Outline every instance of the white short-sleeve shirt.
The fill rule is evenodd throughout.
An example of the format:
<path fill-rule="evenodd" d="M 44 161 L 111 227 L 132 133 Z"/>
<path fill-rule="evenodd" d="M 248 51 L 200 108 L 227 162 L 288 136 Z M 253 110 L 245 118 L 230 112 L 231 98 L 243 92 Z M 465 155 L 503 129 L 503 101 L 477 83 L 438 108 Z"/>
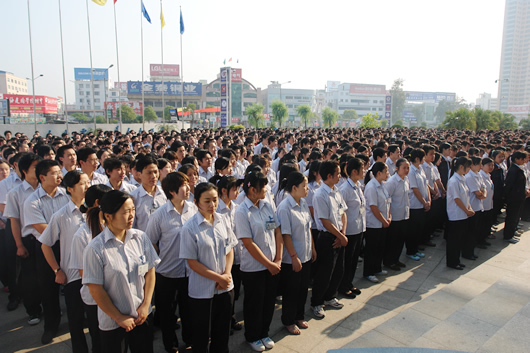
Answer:
<path fill-rule="evenodd" d="M 452 177 L 449 180 L 447 186 L 447 205 L 448 221 L 455 221 L 464 220 L 468 218 L 466 213 L 456 204 L 455 199 L 460 199 L 467 208 L 470 204 L 469 197 L 469 190 L 466 184 L 464 176 L 460 176 L 458 173 L 454 173 Z"/>
<path fill-rule="evenodd" d="M 280 224 L 281 233 L 290 235 L 296 253 L 302 264 L 311 260 L 312 252 L 311 219 L 311 215 L 305 199 L 300 199 L 300 204 L 298 204 L 290 194 L 286 194 L 286 198 L 278 205 L 277 214 Z M 288 264 L 292 264 L 292 259 L 284 244 L 284 249 L 282 258 L 282 262 Z"/>

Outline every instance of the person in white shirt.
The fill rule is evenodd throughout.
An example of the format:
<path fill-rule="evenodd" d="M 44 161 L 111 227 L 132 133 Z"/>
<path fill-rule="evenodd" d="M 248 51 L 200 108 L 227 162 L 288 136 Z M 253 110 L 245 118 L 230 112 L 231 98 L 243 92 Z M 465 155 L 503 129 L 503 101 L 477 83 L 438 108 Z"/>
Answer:
<path fill-rule="evenodd" d="M 471 157 L 472 164 L 471 169 L 465 176 L 465 180 L 469 191 L 471 207 L 475 213 L 469 220 L 470 231 L 462 241 L 462 257 L 470 260 L 474 260 L 478 257 L 474 253 L 474 249 L 477 244 L 482 228 L 481 226 L 484 221 L 483 216 L 484 208 L 483 201 L 487 195 L 486 185 L 480 173 L 482 166 L 480 157 Z"/>
<path fill-rule="evenodd" d="M 494 168 L 494 164 L 492 159 L 488 157 L 482 159 L 482 168 L 480 174 L 483 179 L 485 185 L 486 193 L 486 197 L 483 201 L 484 210 L 483 221 L 480 226 L 481 230 L 479 237 L 477 241 L 477 247 L 483 248 L 492 244 L 486 241 L 490 235 L 491 228 L 496 217 L 495 216 L 493 205 L 494 189 L 493 180 L 492 182 L 490 174 Z"/>
<path fill-rule="evenodd" d="M 96 151 L 89 147 L 85 147 L 77 151 L 77 159 L 81 167 L 81 169 L 88 177 L 90 181 L 90 185 L 105 184 L 108 180 L 108 178 L 102 174 L 96 173 L 98 166 L 98 159 L 96 153 Z"/>
<path fill-rule="evenodd" d="M 116 190 L 119 190 L 128 193 L 130 193 L 137 188 L 136 187 L 124 181 L 126 174 L 125 167 L 123 162 L 117 158 L 107 158 L 104 163 L 105 172 L 108 178 L 108 182 L 104 184 Z"/>
<path fill-rule="evenodd" d="M 196 156 L 199 166 L 198 170 L 199 176 L 205 178 L 205 180 L 209 180 L 213 175 L 214 174 L 210 169 L 212 165 L 212 156 L 210 152 L 206 150 L 201 150 L 197 151 Z"/>
<path fill-rule="evenodd" d="M 65 145 L 60 147 L 57 151 L 56 160 L 60 162 L 62 166 L 61 173 L 62 171 L 63 176 L 68 172 L 77 169 L 77 156 L 75 151 L 72 145 Z"/>
<path fill-rule="evenodd" d="M 469 172 L 472 162 L 468 157 L 458 157 L 452 160 L 452 170 L 454 174 L 449 180 L 447 186 L 447 205 L 448 221 L 447 225 L 448 229 L 446 243 L 446 266 L 458 270 L 463 270 L 464 266 L 460 261 L 460 255 L 462 247 L 461 242 L 468 234 L 470 230 L 469 223 L 469 217 L 472 217 L 475 213 L 471 207 L 469 200 L 470 197 L 468 188 L 465 181 L 465 175 Z"/>
<path fill-rule="evenodd" d="M 391 176 L 395 174 L 396 170 L 396 163 L 400 156 L 401 151 L 398 145 L 393 145 L 388 146 L 388 156 L 386 160 L 386 163 L 389 169 L 389 175 Z"/>
<path fill-rule="evenodd" d="M 106 159 L 110 157 L 111 153 L 112 152 L 108 149 L 110 148 L 101 148 L 101 149 L 97 151 L 96 155 L 99 161 L 99 166 L 97 170 L 96 169 L 96 173 L 102 174 L 102 175 L 106 176 L 105 170 L 103 164 Z"/>

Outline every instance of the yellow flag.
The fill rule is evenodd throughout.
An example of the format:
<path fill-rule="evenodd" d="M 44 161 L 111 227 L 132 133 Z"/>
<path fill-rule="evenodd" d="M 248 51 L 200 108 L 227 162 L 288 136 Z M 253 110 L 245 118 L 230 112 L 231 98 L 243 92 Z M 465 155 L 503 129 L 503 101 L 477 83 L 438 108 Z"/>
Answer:
<path fill-rule="evenodd" d="M 163 11 L 161 6 L 161 12 L 160 16 L 161 22 L 161 27 L 163 28 L 165 25 L 166 24 L 165 21 Z"/>
<path fill-rule="evenodd" d="M 91 0 L 95 3 L 101 6 L 105 5 L 107 1 L 108 0 Z"/>

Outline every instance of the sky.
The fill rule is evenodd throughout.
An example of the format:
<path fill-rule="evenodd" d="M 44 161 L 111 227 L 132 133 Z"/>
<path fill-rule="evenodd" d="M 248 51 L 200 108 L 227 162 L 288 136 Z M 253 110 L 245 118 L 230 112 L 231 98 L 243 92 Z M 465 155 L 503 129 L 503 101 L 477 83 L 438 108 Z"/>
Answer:
<path fill-rule="evenodd" d="M 291 82 L 283 88 L 324 89 L 327 81 L 354 83 L 385 84 L 388 90 L 396 78 L 403 78 L 405 90 L 420 91 L 454 92 L 468 102 L 474 102 L 480 93 L 487 92 L 496 98 L 500 61 L 505 0 L 364 0 L 320 1 L 282 0 L 257 1 L 229 0 L 163 0 L 163 9 L 166 25 L 163 29 L 164 64 L 180 64 L 179 6 L 183 13 L 185 32 L 182 37 L 183 77 L 186 82 L 211 81 L 215 79 L 224 60 L 232 59 L 232 67 L 242 67 L 242 76 L 256 87 L 266 88 L 270 81 Z M 74 103 L 74 67 L 90 67 L 87 18 L 87 0 L 29 0 L 35 77 L 44 74 L 35 83 L 35 94 L 64 97 L 58 3 L 61 1 L 67 103 Z M 118 0 L 115 6 L 118 35 L 119 81 L 141 80 L 141 21 L 143 21 L 144 47 L 144 76 L 148 79 L 150 63 L 161 63 L 160 0 L 143 0 L 151 19 L 151 25 L 141 17 L 140 0 Z M 31 77 L 31 68 L 27 1 L 0 0 L 2 47 L 0 54 L 0 69 L 22 77 Z M 92 48 L 93 68 L 104 68 L 114 65 L 109 71 L 110 79 L 118 82 L 118 77 L 113 5 L 111 0 L 103 7 L 88 0 Z"/>

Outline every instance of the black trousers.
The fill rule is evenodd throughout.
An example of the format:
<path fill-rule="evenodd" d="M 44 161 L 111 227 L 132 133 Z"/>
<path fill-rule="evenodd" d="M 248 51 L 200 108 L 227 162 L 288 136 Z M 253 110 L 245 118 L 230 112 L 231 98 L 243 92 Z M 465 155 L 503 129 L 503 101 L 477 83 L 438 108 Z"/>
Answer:
<path fill-rule="evenodd" d="M 164 347 L 168 352 L 174 347 L 179 347 L 179 342 L 175 330 L 176 319 L 175 316 L 176 303 L 179 308 L 179 314 L 181 319 L 182 333 L 183 339 L 186 344 L 192 344 L 192 333 L 191 310 L 189 305 L 188 288 L 188 277 L 178 278 L 168 278 L 158 273 L 156 274 L 155 295 L 157 298 L 157 310 L 159 314 L 160 325 Z"/>
<path fill-rule="evenodd" d="M 102 353 L 126 353 L 128 348 L 131 353 L 153 353 L 152 318 L 150 314 L 145 322 L 141 325 L 128 332 L 124 329 L 120 327 L 110 331 L 101 331 L 100 337 L 101 335 Z"/>
<path fill-rule="evenodd" d="M 466 257 L 470 257 L 474 256 L 474 250 L 479 238 L 482 229 L 481 224 L 483 221 L 483 212 L 479 211 L 473 216 L 468 219 L 469 225 L 469 230 L 464 236 L 462 240 L 462 256 Z"/>
<path fill-rule="evenodd" d="M 494 209 L 490 209 L 492 210 L 484 211 L 482 221 L 480 225 L 480 232 L 478 240 L 478 244 L 483 244 L 486 240 L 489 235 L 490 235 L 492 225 L 496 218 L 495 212 Z"/>
<path fill-rule="evenodd" d="M 463 239 L 465 238 L 467 233 L 469 233 L 469 218 L 464 220 L 454 221 L 448 221 L 447 227 L 446 252 L 446 262 L 447 266 L 456 266 L 460 264 L 460 256 L 462 244 Z"/>
<path fill-rule="evenodd" d="M 400 221 L 392 221 L 389 227 L 386 241 L 384 253 L 383 260 L 384 265 L 389 266 L 399 263 L 399 259 L 402 252 L 405 241 L 409 231 L 409 220 L 402 220 Z"/>
<path fill-rule="evenodd" d="M 8 287 L 8 265 L 7 259 L 6 236 L 6 230 L 4 229 L 0 229 L 0 281 L 5 286 L 3 287 Z"/>
<path fill-rule="evenodd" d="M 510 239 L 514 236 L 520 217 L 521 213 L 525 200 L 507 201 L 506 210 L 506 214 L 504 230 L 504 239 Z"/>
<path fill-rule="evenodd" d="M 231 272 L 234 285 L 234 302 L 232 306 L 232 324 L 234 324 L 238 322 L 235 315 L 235 302 L 238 298 L 239 299 L 241 287 L 242 282 L 240 269 L 240 265 L 233 264 Z"/>
<path fill-rule="evenodd" d="M 302 269 L 298 272 L 294 272 L 291 264 L 282 263 L 281 276 L 281 282 L 283 285 L 282 316 L 281 317 L 282 323 L 286 326 L 295 324 L 298 320 L 304 320 L 304 309 L 307 298 L 311 267 L 311 260 L 310 260 L 302 264 Z"/>
<path fill-rule="evenodd" d="M 360 234 L 347 235 L 348 243 L 344 251 L 344 273 L 341 281 L 338 288 L 339 292 L 344 293 L 350 291 L 353 287 L 353 280 L 355 276 L 359 256 L 361 248 L 361 244 L 363 233 L 358 233 Z"/>
<path fill-rule="evenodd" d="M 375 274 L 382 271 L 382 262 L 384 254 L 386 241 L 388 230 L 387 228 L 367 228 L 365 234 L 365 240 L 363 276 L 367 277 Z"/>
<path fill-rule="evenodd" d="M 232 289 L 231 291 L 215 295 L 209 299 L 199 299 L 189 298 L 190 304 L 193 314 L 192 318 L 193 336 L 193 341 L 192 345 L 193 353 L 227 353 L 229 350 L 228 345 L 230 333 L 231 315 L 231 310 L 234 294 Z"/>
<path fill-rule="evenodd" d="M 344 247 L 333 248 L 333 244 L 336 238 L 335 236 L 328 232 L 320 232 L 316 246 L 318 265 L 313 284 L 312 291 L 311 306 L 323 305 L 324 301 L 333 299 L 336 295 L 340 283 L 344 273 Z"/>
<path fill-rule="evenodd" d="M 72 353 L 88 353 L 88 347 L 83 329 L 84 329 L 84 319 L 85 315 L 84 304 L 81 298 L 80 291 L 82 286 L 81 279 L 73 281 L 64 286 L 64 293 L 67 310 L 68 324 L 71 337 L 72 347 Z"/>
<path fill-rule="evenodd" d="M 253 342 L 269 336 L 269 329 L 272 319 L 274 313 L 276 292 L 280 276 L 278 275 L 272 276 L 268 270 L 254 272 L 247 272 L 241 271 L 241 275 L 245 291 L 244 302 L 245 339 L 249 342 Z"/>
<path fill-rule="evenodd" d="M 312 263 L 310 276 L 312 280 L 315 277 L 318 265 L 318 256 L 316 261 Z M 312 238 L 313 240 L 313 244 L 315 244 L 315 248 L 318 241 L 319 233 L 318 229 L 313 229 L 312 227 L 311 232 Z"/>
<path fill-rule="evenodd" d="M 39 284 L 37 272 L 37 264 L 36 243 L 40 243 L 31 235 L 22 238 L 22 241 L 29 254 L 25 259 L 20 259 L 21 267 L 19 281 L 19 290 L 25 306 L 27 314 L 30 316 L 40 316 L 42 312 L 41 303 L 41 294 L 39 288 Z"/>
<path fill-rule="evenodd" d="M 410 209 L 410 215 L 409 219 L 412 226 L 410 227 L 409 234 L 405 241 L 407 250 L 406 251 L 406 255 L 415 255 L 418 251 L 418 245 L 421 243 L 426 221 L 426 216 L 427 214 L 424 209 Z"/>
<path fill-rule="evenodd" d="M 85 311 L 88 321 L 88 326 L 92 344 L 92 353 L 101 353 L 102 351 L 101 336 L 101 332 L 99 328 L 98 316 L 97 311 L 97 305 L 90 305 L 84 304 Z"/>
<path fill-rule="evenodd" d="M 20 259 L 16 256 L 17 248 L 15 241 L 12 234 L 11 222 L 8 219 L 6 226 L 6 232 L 5 245 L 6 251 L 7 273 L 7 283 L 9 288 L 9 292 L 8 301 L 16 301 L 21 299 L 20 292 L 18 288 L 18 275 L 20 271 Z"/>
<path fill-rule="evenodd" d="M 48 331 L 57 332 L 61 318 L 61 313 L 59 295 L 60 285 L 55 282 L 55 274 L 48 264 L 42 252 L 41 243 L 36 240 L 37 271 L 44 315 L 44 331 Z M 60 262 L 59 240 L 52 247 L 52 249 L 58 262 Z"/>

